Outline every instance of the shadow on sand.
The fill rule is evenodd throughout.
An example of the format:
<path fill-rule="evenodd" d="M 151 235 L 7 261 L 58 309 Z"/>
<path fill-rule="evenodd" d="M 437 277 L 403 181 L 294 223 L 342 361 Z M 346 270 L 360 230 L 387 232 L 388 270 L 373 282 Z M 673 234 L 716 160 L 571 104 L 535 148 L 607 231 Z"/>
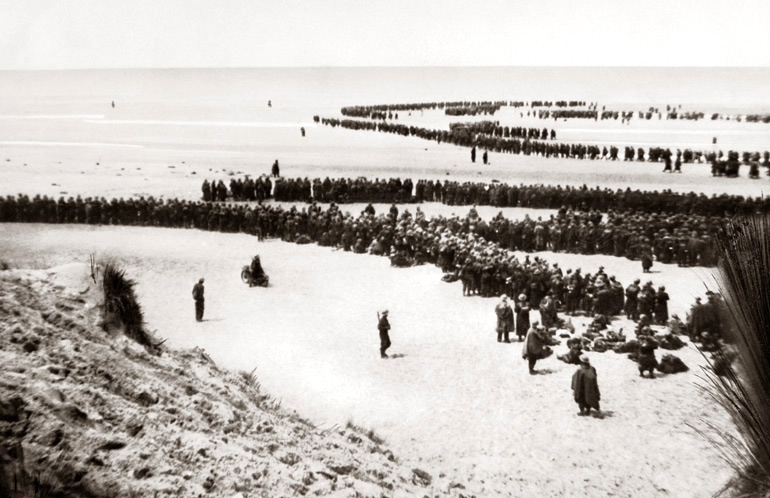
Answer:
<path fill-rule="evenodd" d="M 614 416 L 614 412 L 612 411 L 603 411 L 599 412 L 593 411 L 590 415 L 591 417 L 599 419 L 602 419 Z"/>
<path fill-rule="evenodd" d="M 555 372 L 555 370 L 546 368 L 542 369 L 539 369 L 534 371 L 533 375 L 547 375 L 551 374 Z"/>

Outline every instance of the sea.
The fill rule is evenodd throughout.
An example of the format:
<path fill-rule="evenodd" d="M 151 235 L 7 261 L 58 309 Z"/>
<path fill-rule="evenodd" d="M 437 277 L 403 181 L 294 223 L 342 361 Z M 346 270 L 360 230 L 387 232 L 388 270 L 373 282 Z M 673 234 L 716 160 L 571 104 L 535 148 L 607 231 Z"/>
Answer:
<path fill-rule="evenodd" d="M 586 182 L 569 161 L 554 169 L 508 157 L 493 157 L 489 174 L 467 169 L 467 149 L 379 133 L 326 128 L 315 123 L 312 117 L 340 117 L 341 106 L 480 100 L 543 101 L 572 100 L 595 102 L 598 108 L 634 112 L 655 108 L 665 114 L 667 106 L 686 112 L 705 112 L 707 117 L 701 121 L 633 120 L 629 125 L 614 121 L 573 120 L 559 121 L 537 119 L 518 109 L 502 108 L 495 116 L 447 117 L 441 110 L 400 113 L 398 122 L 433 128 L 447 128 L 451 122 L 492 119 L 511 126 L 554 127 L 560 141 L 639 147 L 662 145 L 680 149 L 712 150 L 715 137 L 723 149 L 761 151 L 770 149 L 770 124 L 709 120 L 711 113 L 734 115 L 770 112 L 770 68 L 444 67 L 380 67 L 362 68 L 304 68 L 186 69 L 113 69 L 41 71 L 0 71 L 0 153 L 5 161 L 41 166 L 59 164 L 79 170 L 85 165 L 116 165 L 127 168 L 194 164 L 204 171 L 221 171 L 225 168 L 252 174 L 265 173 L 276 159 L 301 176 L 407 175 L 427 177 L 456 174 L 457 178 L 518 179 L 529 182 Z M 624 176 L 611 180 L 619 186 L 634 181 Z M 681 190 L 688 187 L 687 180 L 675 180 Z M 306 128 L 307 137 L 300 136 L 300 128 Z"/>

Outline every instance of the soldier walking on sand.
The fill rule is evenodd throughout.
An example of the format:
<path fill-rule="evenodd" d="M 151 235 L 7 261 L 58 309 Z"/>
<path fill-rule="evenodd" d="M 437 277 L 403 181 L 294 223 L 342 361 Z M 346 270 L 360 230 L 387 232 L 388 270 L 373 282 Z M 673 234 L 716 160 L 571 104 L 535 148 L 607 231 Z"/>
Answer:
<path fill-rule="evenodd" d="M 195 303 L 195 311 L 196 321 L 200 322 L 203 321 L 204 307 L 204 278 L 200 278 L 199 282 L 195 284 L 192 291 L 192 295 L 194 299 Z"/>
<path fill-rule="evenodd" d="M 388 310 L 384 310 L 381 314 L 378 312 L 378 327 L 380 339 L 380 348 L 381 358 L 389 358 L 385 351 L 391 346 L 391 342 L 389 336 L 390 325 L 388 319 Z"/>
<path fill-rule="evenodd" d="M 583 416 L 589 415 L 592 408 L 600 415 L 600 393 L 597 380 L 597 376 L 595 368 L 590 365 L 589 358 L 585 355 L 581 355 L 579 359 L 581 365 L 573 375 L 572 380 L 572 388 L 575 402 L 578 404 L 580 411 L 578 415 Z"/>
<path fill-rule="evenodd" d="M 535 321 L 527 333 L 522 350 L 522 358 L 528 361 L 529 373 L 533 375 L 537 373 L 534 368 L 537 361 L 546 358 L 552 354 L 552 349 L 548 346 L 549 342 L 545 328 Z"/>

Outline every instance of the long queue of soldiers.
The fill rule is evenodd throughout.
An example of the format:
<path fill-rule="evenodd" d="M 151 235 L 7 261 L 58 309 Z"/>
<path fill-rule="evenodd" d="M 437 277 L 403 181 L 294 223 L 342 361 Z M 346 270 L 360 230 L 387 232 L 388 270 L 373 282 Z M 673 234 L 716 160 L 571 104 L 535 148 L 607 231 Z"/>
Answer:
<path fill-rule="evenodd" d="M 440 143 L 448 143 L 458 146 L 482 148 L 491 152 L 530 155 L 536 155 L 547 158 L 567 158 L 585 160 L 619 160 L 619 147 L 611 146 L 610 148 L 589 144 L 555 142 L 538 139 L 493 136 L 473 132 L 473 123 L 451 124 L 449 130 L 438 130 L 396 123 L 367 121 L 352 119 L 320 118 L 320 123 L 327 126 L 358 130 L 376 131 L 404 136 L 412 136 Z M 625 147 L 626 161 L 655 162 L 670 161 L 671 151 L 660 147 L 650 147 L 646 152 L 644 148 Z M 719 161 L 721 152 L 705 151 L 693 151 L 692 156 L 696 162 L 709 162 L 718 170 L 722 162 L 727 169 L 733 163 L 739 167 L 740 163 L 733 161 Z M 744 157 L 759 159 L 762 154 L 766 158 L 762 165 L 770 168 L 770 151 L 763 152 L 744 152 Z M 728 156 L 739 153 L 730 150 Z M 755 165 L 757 172 L 759 164 Z"/>
<path fill-rule="evenodd" d="M 530 127 L 517 127 L 501 126 L 499 121 L 480 121 L 472 123 L 454 123 L 450 124 L 450 130 L 459 133 L 469 133 L 483 135 L 487 135 L 491 137 L 506 138 L 514 137 L 545 140 L 549 139 L 556 140 L 556 131 L 553 129 Z"/>
<path fill-rule="evenodd" d="M 391 178 L 370 180 L 362 177 L 353 180 L 343 178 L 327 179 L 283 178 L 275 180 L 276 199 L 284 201 L 309 201 L 313 199 L 325 202 L 345 203 L 350 202 L 433 202 L 461 206 L 480 205 L 585 211 L 590 208 L 603 212 L 611 210 L 653 214 L 681 214 L 711 217 L 725 217 L 770 212 L 770 197 L 748 197 L 724 194 L 708 196 L 704 194 L 674 192 L 670 190 L 656 191 L 625 190 L 582 186 L 519 185 L 502 183 L 462 182 L 420 179 L 414 182 L 410 179 Z M 251 181 L 248 177 L 230 179 L 230 190 L 234 200 L 263 200 L 270 197 L 270 179 L 264 177 Z M 227 201 L 229 196 L 228 190 L 222 180 L 210 182 L 206 181 L 202 184 L 203 200 Z M 262 190 L 251 190 L 252 182 L 262 184 Z"/>
<path fill-rule="evenodd" d="M 230 196 L 234 201 L 262 201 L 268 199 L 272 196 L 273 184 L 267 176 L 261 176 L 257 178 L 253 178 L 247 176 L 244 178 L 232 178 L 229 183 L 229 189 L 222 180 L 209 182 L 208 180 L 204 180 L 201 188 L 202 192 L 202 199 L 206 202 L 226 202 Z"/>
<path fill-rule="evenodd" d="M 605 221 L 601 211 L 585 208 L 597 204 L 589 199 L 576 210 L 560 207 L 558 213 L 545 220 L 539 217 L 536 221 L 527 216 L 522 220 L 509 220 L 500 214 L 488 223 L 482 220 L 475 224 L 473 232 L 507 249 L 528 252 L 545 251 L 611 255 L 636 260 L 648 261 L 648 268 L 654 259 L 662 263 L 676 263 L 680 266 L 712 266 L 716 264 L 716 241 L 724 220 L 723 216 L 706 216 L 697 214 L 645 212 L 631 209 L 621 210 L 608 209 Z M 388 179 L 370 181 L 362 178 L 326 180 L 282 179 L 277 181 L 275 187 L 275 200 L 309 202 L 316 199 L 325 202 L 402 202 L 409 197 L 412 201 L 425 200 L 425 194 L 435 195 L 434 189 L 425 189 L 431 182 L 417 181 L 416 196 L 407 195 L 413 190 L 412 180 Z M 742 215 L 749 212 L 742 207 L 736 211 Z M 592 191 L 584 189 L 580 193 L 590 195 Z M 770 205 L 766 202 L 760 205 L 767 210 Z M 432 200 L 447 200 L 439 196 Z M 525 199 L 522 205 L 532 205 Z M 449 187 L 450 193 L 454 185 L 444 184 Z"/>
<path fill-rule="evenodd" d="M 500 214 L 488 223 L 481 220 L 475 226 L 476 233 L 508 249 L 528 252 L 545 251 L 611 255 L 636 260 L 648 256 L 662 263 L 676 263 L 680 266 L 712 266 L 716 264 L 716 239 L 721 227 L 721 218 L 689 214 L 664 214 L 608 210 L 606 222 L 600 211 L 589 210 L 575 212 L 562 207 L 557 215 L 545 220 L 539 219 L 510 220 Z M 414 188 L 410 179 L 378 179 L 370 181 L 363 178 L 326 180 L 283 179 L 276 182 L 274 197 L 277 201 L 306 202 L 313 200 L 324 202 L 402 202 Z M 421 194 L 410 198 L 415 201 L 425 196 L 425 183 L 417 183 Z"/>
<path fill-rule="evenodd" d="M 511 220 L 499 214 L 488 223 L 480 219 L 474 226 L 474 233 L 507 249 L 528 252 L 545 251 L 611 255 L 636 260 L 648 257 L 663 263 L 676 263 L 680 266 L 712 266 L 716 264 L 716 239 L 721 227 L 721 218 L 690 214 L 665 214 L 608 210 L 606 222 L 601 211 L 591 209 L 574 211 L 561 206 L 558 213 L 545 220 L 541 218 L 534 220 L 527 215 L 523 220 Z M 362 178 L 352 180 L 327 178 L 323 181 L 303 179 L 282 179 L 276 182 L 275 199 L 279 201 L 306 202 L 313 200 L 324 202 L 395 202 L 404 199 L 412 189 L 411 180 L 390 179 L 369 181 Z M 424 198 L 426 183 L 418 183 L 419 188 Z"/>
<path fill-rule="evenodd" d="M 605 120 L 621 118 L 623 122 L 629 122 L 635 115 L 641 120 L 650 120 L 654 118 L 672 120 L 688 120 L 697 121 L 705 118 L 707 114 L 702 111 L 681 111 L 681 105 L 667 105 L 664 113 L 661 108 L 655 107 L 637 111 L 624 111 L 608 110 L 605 105 L 598 112 L 598 103 L 581 101 L 548 101 L 534 100 L 530 102 L 501 100 L 503 101 L 466 101 L 376 105 L 368 106 L 350 106 L 341 108 L 341 113 L 346 116 L 379 119 L 398 119 L 397 111 L 429 110 L 453 108 L 453 112 L 444 112 L 449 115 L 478 114 L 469 110 L 474 108 L 480 111 L 487 110 L 490 115 L 503 106 L 517 108 L 530 107 L 534 110 L 527 112 L 527 116 L 535 116 L 541 119 L 584 119 Z M 770 114 L 732 114 L 711 113 L 710 120 L 730 120 L 757 123 L 770 123 Z M 563 109 L 581 107 L 587 109 Z M 552 107 L 559 108 L 552 111 Z"/>
<path fill-rule="evenodd" d="M 493 104 L 485 104 L 466 106 L 445 107 L 444 111 L 445 115 L 456 116 L 469 115 L 473 116 L 478 115 L 493 115 L 500 109 L 501 105 L 499 104 Z"/>
<path fill-rule="evenodd" d="M 432 110 L 450 108 L 469 108 L 473 107 L 482 108 L 496 107 L 498 109 L 502 106 L 513 104 L 506 101 L 452 101 L 448 102 L 413 103 L 409 104 L 389 104 L 365 106 L 349 106 L 341 108 L 341 114 L 345 116 L 368 118 L 371 117 L 373 112 L 380 116 L 383 112 L 388 113 L 400 111 Z"/>
<path fill-rule="evenodd" d="M 531 305 L 537 307 L 545 296 L 563 297 L 570 310 L 610 314 L 618 310 L 617 305 L 607 309 L 602 298 L 597 301 L 591 291 L 597 287 L 616 285 L 601 271 L 593 276 L 589 274 L 582 276 L 580 270 L 566 272 L 540 258 L 519 260 L 509 251 L 475 233 L 473 227 L 481 221 L 473 210 L 465 218 L 437 216 L 428 220 L 418 208 L 414 217 L 407 210 L 400 214 L 394 205 L 387 214 L 376 215 L 373 208 L 364 210 L 357 218 L 344 212 L 334 203 L 325 211 L 316 203 L 298 210 L 296 205 L 287 210 L 278 205 L 240 205 L 157 199 L 151 197 L 134 199 L 74 198 L 55 200 L 46 196 L 30 197 L 21 195 L 0 197 L 0 222 L 53 223 L 72 223 L 96 225 L 121 225 L 189 228 L 234 233 L 241 232 L 261 237 L 278 237 L 287 242 L 312 243 L 354 252 L 388 256 L 395 266 L 429 263 L 437 264 L 447 273 L 457 275 L 463 282 L 465 295 L 493 296 L 507 291 L 513 295 L 526 294 Z M 569 299 L 564 295 L 565 289 L 569 292 L 570 281 L 578 288 Z"/>
<path fill-rule="evenodd" d="M 399 178 L 369 180 L 362 177 L 354 179 L 339 178 L 331 179 L 327 177 L 323 181 L 317 178 L 312 181 L 306 178 L 302 179 L 282 179 L 275 182 L 274 196 L 276 201 L 307 202 L 314 200 L 326 203 L 334 202 L 341 203 L 359 202 L 376 203 L 398 203 L 417 202 L 417 198 L 413 196 L 414 186 L 412 180 L 408 178 L 403 181 Z"/>
<path fill-rule="evenodd" d="M 421 180 L 417 182 L 417 187 L 424 183 L 423 199 L 450 205 L 489 205 L 497 207 L 526 207 L 530 208 L 586 210 L 590 207 L 600 211 L 614 210 L 619 211 L 628 210 L 641 213 L 652 213 L 689 214 L 716 217 L 770 212 L 770 198 L 743 196 L 724 194 L 708 196 L 704 194 L 674 192 L 670 190 L 656 191 L 633 190 L 629 187 L 624 190 L 595 187 L 591 189 L 584 185 L 580 187 L 536 185 L 515 185 L 503 183 L 460 182 L 446 181 L 442 183 Z"/>

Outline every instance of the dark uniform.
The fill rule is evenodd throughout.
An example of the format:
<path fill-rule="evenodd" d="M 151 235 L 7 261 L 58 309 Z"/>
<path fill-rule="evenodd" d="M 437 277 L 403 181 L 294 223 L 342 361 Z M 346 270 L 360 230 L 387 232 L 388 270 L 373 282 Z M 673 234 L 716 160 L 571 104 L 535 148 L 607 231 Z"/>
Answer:
<path fill-rule="evenodd" d="M 386 350 L 391 346 L 391 342 L 389 337 L 389 333 L 390 327 L 388 319 L 388 310 L 385 310 L 379 318 L 378 327 L 381 345 L 380 348 L 381 358 L 387 358 Z"/>
<path fill-rule="evenodd" d="M 195 311 L 196 321 L 200 322 L 203 320 L 204 308 L 204 280 L 205 279 L 201 278 L 198 283 L 194 285 L 192 292 L 193 297 L 195 302 Z"/>
<path fill-rule="evenodd" d="M 625 309 L 626 315 L 629 319 L 638 320 L 639 316 L 638 303 L 638 297 L 640 290 L 638 285 L 640 281 L 636 279 L 633 284 L 628 286 L 625 291 L 626 295 Z"/>
<path fill-rule="evenodd" d="M 503 295 L 500 303 L 496 306 L 495 311 L 497 318 L 497 324 L 496 329 L 498 342 L 510 342 L 509 334 L 514 328 L 514 324 L 513 311 L 507 301 L 507 296 Z"/>

